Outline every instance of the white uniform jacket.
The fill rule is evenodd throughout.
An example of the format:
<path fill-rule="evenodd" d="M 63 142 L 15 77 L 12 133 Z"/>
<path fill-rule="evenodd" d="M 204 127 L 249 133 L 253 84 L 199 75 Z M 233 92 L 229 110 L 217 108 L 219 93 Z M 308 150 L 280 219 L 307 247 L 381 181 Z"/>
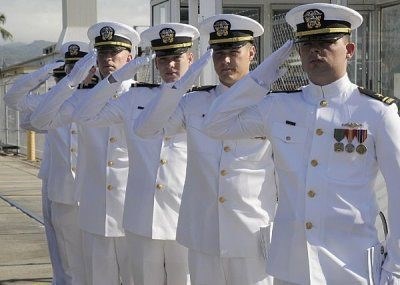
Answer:
<path fill-rule="evenodd" d="M 203 133 L 202 126 L 204 118 L 213 101 L 226 87 L 220 85 L 209 91 L 201 91 L 190 93 L 181 99 L 179 94 L 169 94 L 157 97 L 151 104 L 146 113 L 137 119 L 136 130 L 139 135 L 147 136 L 157 130 L 161 130 L 164 124 L 164 134 L 168 136 L 186 131 L 187 136 L 188 150 L 187 172 L 177 230 L 177 241 L 190 249 L 209 254 L 225 257 L 255 257 L 260 255 L 260 228 L 270 225 L 274 216 L 276 200 L 276 186 L 270 144 L 265 138 L 252 136 L 239 140 L 215 140 Z"/>
<path fill-rule="evenodd" d="M 395 104 L 389 106 L 359 92 L 357 86 L 351 83 L 347 76 L 323 87 L 312 84 L 302 88 L 301 92 L 265 95 L 266 91 L 248 76 L 237 84 L 233 90 L 225 93 L 211 108 L 205 124 L 208 133 L 213 137 L 230 138 L 242 138 L 252 136 L 266 136 L 271 142 L 280 185 L 277 211 L 269 254 L 267 260 L 267 271 L 275 277 L 298 284 L 327 285 L 352 284 L 367 284 L 368 272 L 367 250 L 378 242 L 375 222 L 378 212 L 376 197 L 373 187 L 379 167 L 386 181 L 389 198 L 389 224 L 388 255 L 383 268 L 391 272 L 400 273 L 400 227 L 397 219 L 400 215 L 398 204 L 400 200 L 400 121 Z M 334 151 L 335 143 L 353 144 L 353 152 Z"/>
<path fill-rule="evenodd" d="M 43 99 L 43 95 L 39 95 L 32 92 L 39 87 L 39 86 L 46 81 L 44 80 L 41 84 L 38 77 L 35 81 L 31 76 L 31 74 L 26 74 L 19 77 L 14 83 L 4 96 L 4 100 L 7 106 L 11 108 L 20 112 L 20 127 L 24 129 L 34 131 L 39 133 L 46 132 L 35 128 L 30 124 L 30 116 L 33 111 Z"/>
<path fill-rule="evenodd" d="M 77 129 L 75 124 L 68 124 L 68 125 L 58 128 L 49 131 L 46 136 L 45 149 L 45 154 L 39 174 L 41 178 L 47 178 L 48 196 L 50 200 L 60 203 L 74 205 L 78 203 L 78 195 L 76 191 L 75 178 L 77 155 Z M 32 113 L 41 103 L 46 98 L 46 94 L 40 95 L 36 95 L 31 92 L 36 86 L 29 85 L 29 79 L 26 83 L 22 77 L 9 91 L 5 97 L 5 101 L 10 107 L 22 112 L 24 124 L 30 126 L 30 117 Z M 81 89 L 76 92 L 81 94 L 83 89 Z"/>
<path fill-rule="evenodd" d="M 51 157 L 50 156 L 50 148 L 49 141 L 47 135 L 48 134 L 44 134 L 44 143 L 42 156 L 40 164 L 40 166 L 37 177 L 44 181 L 47 181 L 48 177 L 49 170 Z"/>
<path fill-rule="evenodd" d="M 76 125 L 73 123 L 63 127 L 58 128 L 48 131 L 47 138 L 49 142 L 51 157 L 49 165 L 48 194 L 50 200 L 56 202 L 71 205 L 77 205 L 79 200 L 79 193 L 76 188 L 75 177 L 77 161 L 78 144 L 77 129 Z"/>
<path fill-rule="evenodd" d="M 24 129 L 31 130 L 30 122 L 30 117 L 31 113 L 37 106 L 41 102 L 40 95 L 35 95 L 32 91 L 38 87 L 38 81 L 33 81 L 29 75 L 22 75 L 16 80 L 12 86 L 6 93 L 4 97 L 4 101 L 6 105 L 10 108 L 20 112 L 20 127 Z M 38 173 L 38 177 L 43 180 L 47 179 L 49 170 L 50 158 L 50 148 L 48 140 L 46 134 L 41 164 L 40 169 Z"/>
<path fill-rule="evenodd" d="M 78 124 L 78 142 L 79 146 L 76 178 L 77 190 L 80 195 L 79 220 L 82 229 L 91 233 L 109 237 L 116 237 L 125 235 L 122 228 L 122 218 L 126 184 L 128 172 L 128 157 L 125 137 L 122 124 L 114 125 L 110 127 L 93 128 Z M 85 94 L 81 94 L 68 86 L 68 82 L 62 80 L 52 90 L 58 88 L 53 96 L 48 96 L 32 115 L 31 120 L 32 125 L 37 128 L 50 129 L 69 124 L 73 121 L 73 114 L 75 110 L 85 99 Z M 82 89 L 87 93 L 91 89 Z"/>
<path fill-rule="evenodd" d="M 91 93 L 91 97 L 77 110 L 76 119 L 89 126 L 104 126 L 123 123 L 125 127 L 130 165 L 124 211 L 123 226 L 127 231 L 153 239 L 170 240 L 175 240 L 178 217 L 186 171 L 186 134 L 175 135 L 164 139 L 161 134 L 149 139 L 140 138 L 133 131 L 134 121 L 147 106 L 148 102 L 161 92 L 161 88 L 133 87 L 118 98 L 107 101 L 115 91 L 112 90 L 116 84 L 109 84 L 105 79 Z M 90 104 L 90 102 L 97 102 L 97 104 Z"/>

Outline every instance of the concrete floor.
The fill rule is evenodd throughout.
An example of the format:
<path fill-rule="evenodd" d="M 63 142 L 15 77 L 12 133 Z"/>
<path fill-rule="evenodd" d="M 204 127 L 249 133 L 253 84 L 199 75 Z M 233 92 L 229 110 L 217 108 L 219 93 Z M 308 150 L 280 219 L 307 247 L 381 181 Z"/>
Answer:
<path fill-rule="evenodd" d="M 44 231 L 44 227 L 38 222 L 0 198 L 0 285 L 17 284 L 51 284 L 51 265 L 49 261 L 48 252 Z M 0 156 L 0 196 L 17 203 L 31 212 L 36 215 L 41 216 L 41 180 L 37 178 L 38 168 L 31 164 L 28 164 L 23 158 L 8 156 Z"/>

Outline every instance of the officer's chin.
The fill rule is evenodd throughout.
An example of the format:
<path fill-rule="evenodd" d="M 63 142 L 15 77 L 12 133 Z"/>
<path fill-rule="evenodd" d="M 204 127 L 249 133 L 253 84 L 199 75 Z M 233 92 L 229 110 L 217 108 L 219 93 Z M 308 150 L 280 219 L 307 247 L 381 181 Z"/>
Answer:
<path fill-rule="evenodd" d="M 113 68 L 106 68 L 102 69 L 100 73 L 101 73 L 102 77 L 104 78 L 108 76 L 114 72 L 116 70 Z"/>
<path fill-rule="evenodd" d="M 179 80 L 179 75 L 175 74 L 167 74 L 169 75 L 165 75 L 164 78 L 164 82 L 169 83 L 174 82 L 178 80 Z"/>

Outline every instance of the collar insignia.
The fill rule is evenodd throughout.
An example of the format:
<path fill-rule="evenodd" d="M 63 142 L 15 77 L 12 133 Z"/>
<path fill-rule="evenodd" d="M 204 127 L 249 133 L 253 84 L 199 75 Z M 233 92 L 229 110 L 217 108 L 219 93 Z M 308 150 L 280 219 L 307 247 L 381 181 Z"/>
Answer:
<path fill-rule="evenodd" d="M 113 37 L 115 33 L 115 31 L 112 27 L 108 26 L 104 26 L 102 29 L 101 27 L 100 34 L 103 41 L 108 41 L 112 40 Z"/>
<path fill-rule="evenodd" d="M 229 21 L 225 20 L 219 20 L 215 22 L 213 26 L 216 33 L 218 37 L 226 36 L 228 35 L 231 28 L 231 24 Z"/>
<path fill-rule="evenodd" d="M 176 33 L 174 29 L 170 28 L 163 28 L 159 33 L 161 39 L 164 44 L 170 44 L 174 42 Z"/>
<path fill-rule="evenodd" d="M 68 51 L 71 56 L 77 56 L 79 54 L 80 48 L 79 46 L 75 44 L 72 44 L 68 46 Z"/>
<path fill-rule="evenodd" d="M 308 29 L 315 29 L 320 28 L 322 24 L 321 23 L 324 19 L 324 13 L 320 10 L 316 9 L 312 9 L 304 12 L 303 17 L 305 24 L 306 22 L 307 28 Z"/>

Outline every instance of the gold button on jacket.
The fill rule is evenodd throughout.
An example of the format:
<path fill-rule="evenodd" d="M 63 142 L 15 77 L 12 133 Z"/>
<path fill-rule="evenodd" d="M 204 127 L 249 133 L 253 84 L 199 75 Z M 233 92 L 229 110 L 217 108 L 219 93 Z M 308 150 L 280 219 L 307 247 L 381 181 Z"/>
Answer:
<path fill-rule="evenodd" d="M 229 146 L 225 146 L 224 149 L 225 152 L 227 152 L 231 151 L 231 148 Z"/>
<path fill-rule="evenodd" d="M 320 106 L 323 107 L 327 107 L 328 106 L 328 102 L 326 100 L 322 100 L 321 102 L 320 100 Z"/>
<path fill-rule="evenodd" d="M 313 228 L 313 224 L 310 222 L 306 222 L 306 229 L 310 230 L 311 229 Z"/>

